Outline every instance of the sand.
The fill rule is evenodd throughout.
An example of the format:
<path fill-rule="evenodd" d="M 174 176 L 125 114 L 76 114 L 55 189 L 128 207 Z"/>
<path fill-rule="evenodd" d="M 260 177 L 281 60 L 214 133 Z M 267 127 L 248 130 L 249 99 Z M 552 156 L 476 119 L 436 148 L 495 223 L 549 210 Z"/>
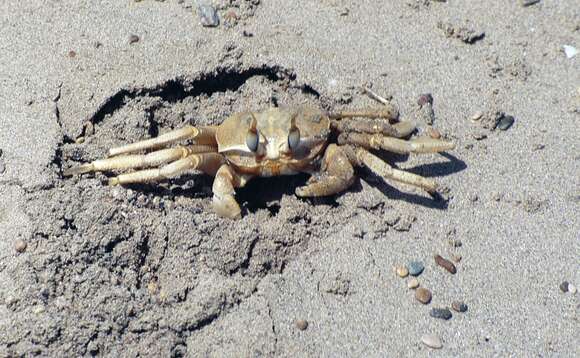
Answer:
<path fill-rule="evenodd" d="M 217 1 L 221 23 L 214 29 L 200 26 L 192 1 L 63 1 L 57 2 L 4 0 L 0 5 L 0 273 L 0 356 L 425 356 L 578 356 L 578 295 L 559 291 L 563 280 L 579 285 L 579 170 L 580 56 L 566 58 L 562 45 L 580 47 L 580 14 L 572 1 L 542 1 L 526 8 L 513 1 Z M 301 200 L 293 193 L 307 179 L 307 175 L 256 180 L 237 194 L 244 211 L 241 221 L 223 220 L 211 212 L 211 178 L 195 174 L 157 185 L 109 188 L 103 173 L 63 179 L 61 170 L 105 155 L 107 148 L 149 137 L 186 124 L 217 124 L 236 111 L 308 104 L 336 110 L 378 106 L 358 89 L 365 84 L 380 95 L 392 97 L 404 118 L 417 120 L 417 98 L 427 92 L 433 96 L 434 127 L 458 146 L 446 154 L 383 156 L 390 164 L 434 179 L 446 189 L 438 200 L 411 188 L 383 181 L 362 169 L 352 189 L 328 199 Z M 392 268 L 413 260 L 423 260 L 426 269 L 417 279 L 434 294 L 430 305 L 421 305 Z M 470 308 L 446 321 L 428 316 L 431 307 L 448 307 L 459 299 Z M 434 255 L 463 257 L 454 276 L 435 264 Z M 499 111 L 516 118 L 508 131 L 488 128 Z M 443 348 L 433 351 L 420 341 L 426 333 L 440 336 Z M 18 239 L 28 243 L 24 253 L 14 249 Z M 295 321 L 306 320 L 309 327 L 300 331 Z M 479 121 L 469 120 L 477 111 L 484 114 Z M 461 247 L 451 247 L 449 240 L 461 240 Z"/>

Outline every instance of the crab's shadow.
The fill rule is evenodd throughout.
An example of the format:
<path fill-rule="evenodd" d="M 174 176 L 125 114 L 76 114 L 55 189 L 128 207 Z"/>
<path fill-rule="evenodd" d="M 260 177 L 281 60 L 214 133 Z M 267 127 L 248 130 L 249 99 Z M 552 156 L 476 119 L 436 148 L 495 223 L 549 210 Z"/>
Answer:
<path fill-rule="evenodd" d="M 255 213 L 261 210 L 268 210 L 271 216 L 276 216 L 281 208 L 280 201 L 285 196 L 295 196 L 296 188 L 305 185 L 309 177 L 308 173 L 295 175 L 264 178 L 260 177 L 251 179 L 245 187 L 236 190 L 236 199 L 245 210 L 250 213 Z M 208 198 L 212 196 L 211 189 L 213 178 L 206 175 L 194 175 L 177 178 L 163 188 L 149 184 L 145 185 L 137 185 L 131 186 L 143 192 L 170 197 L 184 196 L 191 198 Z M 382 178 L 365 169 L 360 169 L 356 171 L 358 177 L 379 190 L 389 199 L 406 201 L 421 206 L 443 210 L 448 207 L 448 200 L 436 193 L 430 196 L 400 191 Z M 462 171 L 467 167 L 465 163 L 449 153 L 440 153 L 448 161 L 421 165 L 405 170 L 412 173 L 426 177 L 436 177 L 445 176 Z M 299 198 L 307 201 L 313 205 L 339 206 L 337 199 L 347 191 L 352 192 L 359 192 L 363 190 L 360 180 L 356 179 L 353 185 L 345 191 L 329 197 L 311 198 Z M 403 155 L 393 155 L 389 153 L 388 162 L 393 163 L 405 161 L 407 156 Z"/>
<path fill-rule="evenodd" d="M 438 193 L 434 193 L 427 196 L 402 191 L 389 184 L 382 178 L 365 169 L 365 181 L 382 192 L 387 198 L 395 200 L 400 200 L 430 208 L 442 210 L 447 209 L 449 203 L 449 199 Z M 446 152 L 438 153 L 448 161 L 420 165 L 412 168 L 404 169 L 407 172 L 422 176 L 427 178 L 447 176 L 464 170 L 468 167 L 465 162 Z M 407 161 L 408 155 L 401 155 L 389 153 L 387 162 L 395 163 Z M 380 156 L 385 159 L 384 155 Z"/>

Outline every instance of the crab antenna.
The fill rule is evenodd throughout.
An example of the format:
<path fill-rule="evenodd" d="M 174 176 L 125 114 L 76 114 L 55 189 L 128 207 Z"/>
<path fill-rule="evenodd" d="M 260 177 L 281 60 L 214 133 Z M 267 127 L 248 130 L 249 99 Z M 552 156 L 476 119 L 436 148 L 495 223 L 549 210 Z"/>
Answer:
<path fill-rule="evenodd" d="M 255 116 L 251 111 L 250 113 L 249 113 L 252 118 L 251 123 L 250 121 L 250 126 L 249 131 L 255 133 L 257 133 L 257 120 Z"/>

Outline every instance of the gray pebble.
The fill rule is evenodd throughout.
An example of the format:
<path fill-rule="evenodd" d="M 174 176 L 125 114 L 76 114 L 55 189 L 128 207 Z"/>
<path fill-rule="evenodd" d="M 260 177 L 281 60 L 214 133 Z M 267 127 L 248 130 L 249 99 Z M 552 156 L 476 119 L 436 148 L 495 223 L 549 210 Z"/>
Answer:
<path fill-rule="evenodd" d="M 568 292 L 569 288 L 569 284 L 568 281 L 563 281 L 559 286 L 560 290 L 565 293 Z"/>
<path fill-rule="evenodd" d="M 131 44 L 139 42 L 140 39 L 139 36 L 132 34 L 131 34 L 128 39 L 129 44 Z"/>
<path fill-rule="evenodd" d="M 460 301 L 454 301 L 451 306 L 453 310 L 463 313 L 467 311 L 468 307 L 466 304 Z"/>
<path fill-rule="evenodd" d="M 497 125 L 497 128 L 504 131 L 510 128 L 513 124 L 515 120 L 513 116 L 508 115 L 504 115 L 499 121 Z"/>
<path fill-rule="evenodd" d="M 0 160 L 0 174 L 3 174 L 5 172 L 6 168 L 5 164 Z"/>
<path fill-rule="evenodd" d="M 437 336 L 433 334 L 426 334 L 422 336 L 421 341 L 427 346 L 434 349 L 438 349 L 442 348 L 442 344 L 441 339 Z"/>
<path fill-rule="evenodd" d="M 432 308 L 430 312 L 430 316 L 435 318 L 447 320 L 451 318 L 452 316 L 452 314 L 450 310 L 446 308 Z"/>
<path fill-rule="evenodd" d="M 409 270 L 409 274 L 413 276 L 417 276 L 421 274 L 423 272 L 424 268 L 424 264 L 420 261 L 411 261 L 407 266 Z"/>
<path fill-rule="evenodd" d="M 532 5 L 536 4 L 540 2 L 540 0 L 521 0 L 520 2 L 523 7 L 531 6 Z"/>
<path fill-rule="evenodd" d="M 198 4 L 198 15 L 200 19 L 202 26 L 207 27 L 217 27 L 219 24 L 219 19 L 217 13 L 215 9 L 212 5 L 206 4 Z"/>

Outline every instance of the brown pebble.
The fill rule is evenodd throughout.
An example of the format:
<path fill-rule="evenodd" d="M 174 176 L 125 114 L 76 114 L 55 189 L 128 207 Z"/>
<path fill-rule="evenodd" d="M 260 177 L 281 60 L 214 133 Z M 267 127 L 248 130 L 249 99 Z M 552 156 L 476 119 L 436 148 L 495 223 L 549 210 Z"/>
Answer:
<path fill-rule="evenodd" d="M 444 268 L 449 272 L 454 275 L 457 271 L 457 270 L 454 264 L 450 261 L 446 259 L 445 259 L 439 255 L 435 255 L 434 258 L 436 263 L 440 266 Z"/>
<path fill-rule="evenodd" d="M 15 250 L 20 253 L 24 252 L 25 251 L 27 247 L 27 243 L 23 240 L 21 239 L 17 239 L 15 242 L 14 247 L 15 245 Z"/>
<path fill-rule="evenodd" d="M 298 329 L 303 331 L 307 329 L 309 324 L 307 323 L 309 322 L 303 319 L 297 319 L 295 323 Z"/>
<path fill-rule="evenodd" d="M 463 313 L 467 311 L 468 308 L 466 304 L 460 301 L 454 301 L 451 306 L 454 311 Z"/>
<path fill-rule="evenodd" d="M 418 101 L 417 102 L 419 106 L 422 106 L 426 104 L 432 104 L 433 102 L 433 98 L 431 94 L 430 93 L 420 94 Z"/>
<path fill-rule="evenodd" d="M 424 304 L 428 304 L 431 300 L 432 296 L 431 292 L 428 289 L 420 287 L 415 292 L 415 298 L 420 302 Z"/>
<path fill-rule="evenodd" d="M 134 43 L 139 42 L 140 39 L 139 36 L 133 34 L 131 35 L 130 35 L 128 40 L 130 45 Z"/>
<path fill-rule="evenodd" d="M 72 50 L 68 52 L 68 56 L 71 58 L 77 57 L 76 56 L 76 52 Z"/>

